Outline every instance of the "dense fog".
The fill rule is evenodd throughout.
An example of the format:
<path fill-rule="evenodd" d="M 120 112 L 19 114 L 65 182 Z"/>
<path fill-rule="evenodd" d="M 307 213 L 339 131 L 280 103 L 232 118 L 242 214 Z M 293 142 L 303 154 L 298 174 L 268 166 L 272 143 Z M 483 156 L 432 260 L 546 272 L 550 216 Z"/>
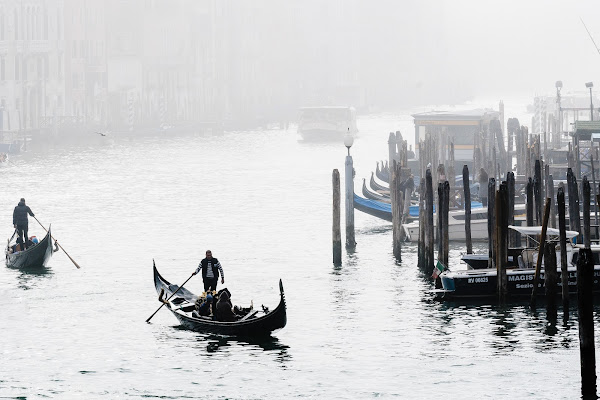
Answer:
<path fill-rule="evenodd" d="M 251 127 L 261 123 L 294 121 L 299 107 L 321 105 L 353 106 L 360 112 L 373 112 L 429 104 L 453 104 L 480 97 L 551 93 L 556 80 L 563 80 L 565 90 L 585 90 L 584 83 L 595 79 L 600 68 L 600 53 L 591 39 L 600 40 L 600 30 L 594 17 L 600 12 L 600 2 L 590 0 L 571 2 L 534 0 L 493 2 L 470 0 L 447 1 L 337 0 L 326 1 L 156 0 L 32 0 L 19 2 L 2 0 L 0 4 L 0 130 L 39 129 L 71 117 L 70 123 L 109 130 L 167 127 L 179 124 L 215 124 L 233 127 Z"/>

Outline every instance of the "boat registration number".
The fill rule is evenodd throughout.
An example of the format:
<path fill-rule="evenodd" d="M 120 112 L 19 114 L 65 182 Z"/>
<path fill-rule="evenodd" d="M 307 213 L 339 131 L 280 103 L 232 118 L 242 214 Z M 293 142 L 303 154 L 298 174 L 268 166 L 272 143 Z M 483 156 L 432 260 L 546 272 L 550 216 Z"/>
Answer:
<path fill-rule="evenodd" d="M 474 283 L 487 283 L 488 281 L 488 277 L 476 277 L 472 278 L 468 278 L 468 282 L 469 284 Z"/>

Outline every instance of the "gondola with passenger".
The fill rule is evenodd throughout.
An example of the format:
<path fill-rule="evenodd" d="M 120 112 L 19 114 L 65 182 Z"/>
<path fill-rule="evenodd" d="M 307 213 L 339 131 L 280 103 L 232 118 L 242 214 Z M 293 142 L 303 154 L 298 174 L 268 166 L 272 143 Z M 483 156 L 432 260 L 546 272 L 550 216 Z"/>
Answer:
<path fill-rule="evenodd" d="M 245 309 L 239 308 L 237 318 L 232 321 L 222 321 L 216 320 L 211 316 L 200 315 L 196 306 L 199 296 L 178 285 L 172 284 L 162 277 L 154 264 L 154 284 L 160 299 L 169 309 L 185 328 L 200 332 L 231 336 L 241 336 L 248 337 L 267 336 L 285 326 L 287 322 L 286 305 L 285 297 L 281 280 L 279 281 L 280 297 L 279 303 L 275 309 L 271 310 L 265 307 L 260 310 L 256 310 L 251 307 Z"/>
<path fill-rule="evenodd" d="M 11 243 L 14 237 L 8 240 L 6 250 L 5 248 L 6 264 L 8 267 L 22 269 L 37 269 L 46 267 L 53 253 L 59 249 L 52 245 L 51 231 L 49 226 L 46 236 L 37 243 L 31 243 L 24 249 L 22 243 Z"/>

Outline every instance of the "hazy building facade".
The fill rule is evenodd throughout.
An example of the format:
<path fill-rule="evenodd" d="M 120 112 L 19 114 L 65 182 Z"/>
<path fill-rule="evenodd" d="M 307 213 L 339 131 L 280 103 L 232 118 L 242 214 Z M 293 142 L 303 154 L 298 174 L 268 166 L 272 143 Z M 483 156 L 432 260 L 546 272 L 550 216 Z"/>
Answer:
<path fill-rule="evenodd" d="M 16 131 L 36 129 L 43 123 L 42 117 L 60 108 L 64 97 L 64 90 L 61 84 L 61 71 L 62 29 L 61 25 L 62 1 L 52 0 L 36 0 L 18 1 L 2 0 L 0 6 L 0 131 Z"/>

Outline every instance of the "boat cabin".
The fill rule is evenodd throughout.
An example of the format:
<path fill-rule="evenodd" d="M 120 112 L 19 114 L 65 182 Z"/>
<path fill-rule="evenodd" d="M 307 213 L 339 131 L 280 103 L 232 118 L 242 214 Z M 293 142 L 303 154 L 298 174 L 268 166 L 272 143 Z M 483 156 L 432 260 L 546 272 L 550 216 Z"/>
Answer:
<path fill-rule="evenodd" d="M 304 107 L 300 109 L 298 128 L 298 133 L 306 140 L 342 140 L 348 134 L 354 136 L 358 131 L 356 121 L 356 113 L 354 107 L 330 106 L 323 107 Z"/>
<path fill-rule="evenodd" d="M 440 143 L 444 143 L 448 147 L 450 142 L 454 142 L 455 160 L 472 162 L 476 137 L 483 131 L 489 129 L 490 121 L 500 119 L 500 112 L 489 109 L 473 109 L 475 110 L 457 111 L 435 111 L 413 114 L 415 129 L 415 141 L 416 157 L 419 158 L 419 143 L 425 139 L 427 133 L 440 136 Z"/>

